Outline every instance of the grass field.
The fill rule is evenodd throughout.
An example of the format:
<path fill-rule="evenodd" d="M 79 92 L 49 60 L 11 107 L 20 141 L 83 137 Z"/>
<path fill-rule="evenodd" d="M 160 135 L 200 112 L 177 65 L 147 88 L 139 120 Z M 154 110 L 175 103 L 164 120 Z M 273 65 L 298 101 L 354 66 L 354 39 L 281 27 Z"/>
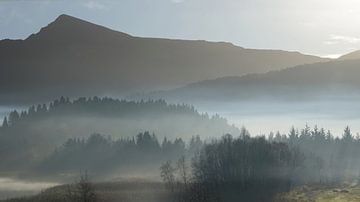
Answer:
<path fill-rule="evenodd" d="M 279 202 L 360 202 L 360 186 L 355 184 L 342 184 L 344 185 L 332 186 L 304 186 L 296 188 L 289 192 L 284 194 L 279 195 L 276 201 Z"/>
<path fill-rule="evenodd" d="M 165 202 L 172 201 L 172 197 L 170 193 L 162 183 L 158 182 L 134 181 L 130 181 L 128 182 L 117 182 L 95 183 L 94 186 L 99 201 L 106 202 Z M 275 198 L 274 202 L 360 202 L 360 185 L 354 184 L 341 184 L 343 185 L 329 186 L 314 185 L 308 186 L 303 186 L 295 188 L 289 192 L 280 194 Z M 66 195 L 66 186 L 61 185 L 48 189 L 37 195 L 33 196 L 8 200 L 0 201 L 1 202 L 46 202 L 50 201 L 55 202 L 64 202 L 64 195 Z"/>
<path fill-rule="evenodd" d="M 107 202 L 168 202 L 170 198 L 170 194 L 169 192 L 162 183 L 158 182 L 134 181 L 129 182 L 117 182 L 95 183 L 93 184 L 97 197 L 98 201 Z M 66 202 L 66 195 L 67 185 L 62 185 L 51 188 L 45 190 L 37 195 L 27 197 L 10 199 L 0 201 L 1 202 L 62 202 Z"/>

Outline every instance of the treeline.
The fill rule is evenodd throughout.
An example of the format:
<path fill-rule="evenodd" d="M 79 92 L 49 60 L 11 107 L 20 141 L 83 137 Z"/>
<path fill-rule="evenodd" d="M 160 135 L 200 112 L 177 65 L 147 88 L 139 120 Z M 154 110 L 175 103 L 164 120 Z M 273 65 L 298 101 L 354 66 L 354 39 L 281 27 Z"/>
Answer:
<path fill-rule="evenodd" d="M 335 183 L 347 179 L 352 179 L 350 180 L 358 179 L 360 172 L 360 138 L 359 134 L 354 135 L 351 131 L 349 127 L 345 128 L 343 133 L 335 137 L 331 132 L 321 128 L 319 129 L 316 125 L 312 130 L 309 126 L 305 126 L 303 129 L 299 130 L 292 128 L 287 135 L 281 135 L 278 132 L 276 135 L 270 134 L 269 137 L 269 141 L 274 142 L 282 142 L 288 144 L 290 148 L 297 148 L 304 154 L 304 165 L 299 170 L 299 176 L 297 176 L 297 181 L 324 183 Z"/>
<path fill-rule="evenodd" d="M 164 180 L 174 194 L 174 198 L 185 201 L 271 201 L 278 193 L 287 191 L 296 186 L 306 184 L 316 184 L 331 185 L 351 180 L 356 183 L 359 178 L 360 168 L 360 139 L 354 137 L 348 126 L 341 137 L 335 137 L 330 133 L 316 127 L 312 130 L 307 126 L 299 132 L 293 128 L 286 136 L 279 133 L 275 136 L 271 134 L 268 138 L 264 136 L 256 137 L 250 137 L 248 132 L 243 128 L 241 135 L 235 138 L 228 134 L 219 139 L 205 144 L 201 150 L 191 161 L 185 172 L 179 166 L 168 161 L 161 166 L 161 174 Z M 183 173 L 187 173 L 185 179 Z"/>
<path fill-rule="evenodd" d="M 116 116 L 120 115 L 125 116 L 134 116 L 136 112 L 146 114 L 150 112 L 154 112 L 154 114 L 168 113 L 172 112 L 185 114 L 198 115 L 200 114 L 193 106 L 184 104 L 168 104 L 163 100 L 150 100 L 132 101 L 115 99 L 107 97 L 101 98 L 96 96 L 87 98 L 83 97 L 73 100 L 71 100 L 67 97 L 62 97 L 48 104 L 40 104 L 36 106 L 34 105 L 25 110 L 20 111 L 14 110 L 3 120 L 2 128 L 6 128 L 14 126 L 18 123 L 25 120 L 40 118 L 43 116 L 56 115 L 73 114 L 82 115 L 80 114 L 91 115 L 95 115 Z M 214 119 L 225 120 L 218 116 L 213 116 Z M 203 115 L 209 118 L 207 114 Z"/>
<path fill-rule="evenodd" d="M 131 138 L 122 138 L 114 140 L 109 136 L 94 134 L 87 138 L 72 138 L 68 140 L 61 146 L 54 151 L 39 167 L 42 172 L 58 173 L 60 172 L 75 173 L 80 170 L 88 170 L 99 175 L 103 175 L 104 173 L 116 171 L 122 174 L 126 174 L 133 170 L 140 168 L 146 169 L 150 172 L 156 171 L 161 162 L 171 159 L 176 159 L 182 156 L 186 156 L 190 158 L 195 153 L 201 149 L 203 142 L 199 136 L 194 136 L 187 142 L 180 138 L 176 138 L 174 141 L 165 138 L 160 142 L 154 133 L 145 132 L 140 133 L 136 136 Z"/>
<path fill-rule="evenodd" d="M 298 150 L 290 148 L 286 143 L 269 142 L 263 137 L 252 138 L 247 135 L 241 135 L 236 138 L 230 135 L 225 135 L 221 139 L 213 141 L 204 145 L 200 152 L 191 160 L 191 164 L 187 166 L 188 170 L 184 172 L 179 163 L 173 164 L 169 161 L 163 164 L 161 168 L 161 175 L 174 196 L 174 200 L 191 202 L 240 201 L 248 202 L 255 201 L 270 201 L 277 193 L 290 190 L 291 185 L 291 181 L 293 173 L 298 166 L 302 164 L 302 155 Z M 188 173 L 185 178 L 183 173 Z"/>

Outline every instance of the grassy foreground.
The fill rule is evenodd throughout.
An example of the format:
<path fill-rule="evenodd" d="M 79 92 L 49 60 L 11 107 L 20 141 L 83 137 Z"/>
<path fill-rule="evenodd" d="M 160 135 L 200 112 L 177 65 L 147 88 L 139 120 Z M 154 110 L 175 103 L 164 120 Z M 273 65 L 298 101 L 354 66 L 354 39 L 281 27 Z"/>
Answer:
<path fill-rule="evenodd" d="M 95 183 L 93 185 L 95 190 L 97 201 L 106 202 L 166 202 L 170 200 L 170 195 L 168 191 L 161 182 L 133 181 L 128 182 L 117 182 Z M 45 190 L 39 194 L 33 196 L 23 197 L 5 200 L 0 200 L 0 202 L 74 202 L 71 200 L 67 200 L 67 185 L 62 185 L 51 188 Z"/>
<path fill-rule="evenodd" d="M 360 185 L 352 184 L 345 184 L 337 186 L 304 186 L 296 188 L 290 192 L 279 195 L 276 201 L 283 202 L 360 202 Z"/>
<path fill-rule="evenodd" d="M 172 197 L 168 190 L 165 187 L 163 183 L 157 182 L 135 181 L 130 181 L 128 182 L 117 182 L 95 183 L 93 184 L 97 197 L 97 201 L 108 202 L 165 202 L 172 201 Z M 269 199 L 269 201 L 282 202 L 360 202 L 360 185 L 356 184 L 341 184 L 343 185 L 329 186 L 323 186 L 317 185 L 303 186 L 295 188 L 289 192 L 280 194 L 273 200 Z M 37 195 L 27 197 L 10 199 L 8 200 L 0 200 L 0 202 L 69 202 L 66 199 L 66 185 L 62 185 L 47 189 Z"/>

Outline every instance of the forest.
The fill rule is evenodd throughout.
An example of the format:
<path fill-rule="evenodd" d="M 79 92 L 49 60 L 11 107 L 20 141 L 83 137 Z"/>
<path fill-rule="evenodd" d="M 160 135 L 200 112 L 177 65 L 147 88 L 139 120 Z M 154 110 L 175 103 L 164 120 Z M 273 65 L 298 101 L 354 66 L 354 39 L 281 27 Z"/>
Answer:
<path fill-rule="evenodd" d="M 104 144 L 111 144 L 107 138 L 109 136 L 115 139 L 118 145 L 126 144 L 129 148 L 134 142 L 131 138 L 140 133 L 149 134 L 144 132 L 154 133 L 161 140 L 166 137 L 175 141 L 176 138 L 181 137 L 183 141 L 189 141 L 194 136 L 210 137 L 224 132 L 229 133 L 236 133 L 239 131 L 236 127 L 231 125 L 223 118 L 217 115 L 211 116 L 205 113 L 199 113 L 193 106 L 182 104 L 169 104 L 162 100 L 146 100 L 135 101 L 121 100 L 104 97 L 79 98 L 72 100 L 66 97 L 62 97 L 47 104 L 42 104 L 30 107 L 26 110 L 19 111 L 15 110 L 5 117 L 0 128 L 0 147 L 1 151 L 0 156 L 2 160 L 0 163 L 0 171 L 12 170 L 16 173 L 21 172 L 29 173 L 29 170 L 37 170 L 38 165 L 40 164 L 51 155 L 55 158 L 54 149 L 61 146 L 66 142 L 74 147 L 83 148 L 81 145 L 90 144 L 87 149 L 92 148 L 91 141 L 97 141 L 96 136 L 88 137 L 92 134 L 101 134 L 107 137 L 103 140 L 99 135 L 98 139 L 103 141 Z M 67 153 L 68 146 L 58 150 Z"/>
<path fill-rule="evenodd" d="M 312 129 L 307 125 L 301 129 L 291 128 L 288 133 L 250 134 L 245 127 L 239 129 L 228 124 L 226 120 L 217 115 L 200 114 L 193 106 L 182 104 L 168 104 L 162 100 L 133 101 L 121 100 L 104 97 L 80 98 L 73 100 L 63 97 L 47 104 L 33 106 L 20 112 L 14 110 L 4 119 L 0 131 L 1 146 L 2 154 L 1 171 L 13 170 L 6 175 L 31 179 L 54 180 L 66 184 L 74 180 L 79 173 L 86 172 L 94 182 L 94 194 L 98 195 L 97 201 L 112 201 L 99 199 L 105 197 L 104 192 L 113 197 L 124 187 L 137 187 L 132 190 L 144 194 L 141 187 L 156 186 L 152 192 L 154 201 L 239 201 L 250 202 L 278 200 L 279 195 L 305 185 L 334 186 L 347 182 L 356 183 L 360 177 L 360 160 L 357 155 L 360 151 L 360 135 L 352 133 L 349 127 L 345 128 L 342 134 L 333 134 L 328 130 L 316 126 Z M 105 130 L 99 132 L 95 130 L 85 135 L 73 135 L 76 131 L 83 134 L 106 123 L 114 118 L 119 126 L 114 128 L 115 134 Z M 107 185 L 100 184 L 104 182 L 111 183 L 111 179 L 133 179 L 134 177 L 151 181 L 138 183 L 130 182 L 126 185 L 111 184 Z M 146 120 L 159 121 L 160 134 L 144 127 L 148 125 L 141 122 Z M 49 197 L 58 197 L 61 202 L 66 195 L 63 192 L 66 187 L 62 186 L 53 188 L 61 193 L 50 191 Z M 80 123 L 79 117 L 97 117 L 93 120 L 85 121 L 82 130 L 71 130 L 70 128 Z M 134 130 L 126 130 L 121 123 L 125 116 L 128 121 L 132 118 Z M 203 125 L 202 130 L 186 130 L 197 125 Z M 180 116 L 193 122 L 182 123 Z M 182 129 L 182 133 L 177 136 L 176 130 Z M 110 187 L 115 193 L 105 191 Z M 51 119 L 55 124 L 48 127 Z M 168 118 L 166 124 L 161 121 Z M 12 157 L 6 156 L 11 151 Z M 136 129 L 138 133 L 130 133 Z M 225 129 L 230 132 L 221 133 Z M 173 129 L 173 133 L 166 133 Z M 71 191 L 76 185 L 72 185 Z M 100 186 L 102 191 L 97 190 Z"/>
<path fill-rule="evenodd" d="M 129 201 L 147 201 L 146 197 L 150 197 L 148 201 L 185 201 L 189 202 L 222 201 L 242 201 L 246 202 L 275 201 L 287 201 L 278 199 L 281 194 L 306 185 L 327 186 L 338 186 L 345 182 L 357 183 L 360 175 L 360 161 L 356 154 L 360 151 L 360 135 L 353 135 L 349 127 L 345 128 L 342 136 L 336 136 L 322 128 L 305 126 L 301 131 L 292 127 L 288 134 L 272 133 L 266 136 L 253 136 L 243 127 L 237 136 L 228 134 L 218 138 L 203 140 L 198 136 L 194 136 L 187 142 L 180 138 L 172 140 L 165 138 L 160 141 L 155 134 L 148 132 L 140 133 L 134 137 L 115 139 L 105 135 L 93 134 L 86 139 L 76 138 L 70 138 L 52 152 L 37 168 L 39 173 L 56 173 L 75 172 L 82 169 L 87 174 L 80 179 L 79 184 L 73 184 L 69 187 L 62 185 L 49 190 L 31 198 L 18 199 L 18 201 L 78 201 L 84 200 L 63 199 L 68 196 L 62 191 L 80 189 L 82 183 L 89 187 L 89 193 L 97 196 L 88 201 L 116 201 L 116 197 L 130 197 L 121 191 L 131 189 L 143 197 L 126 199 Z M 123 184 L 119 184 L 108 182 L 104 184 L 97 176 L 103 179 L 104 173 L 126 173 L 124 168 L 130 168 L 139 174 L 136 168 L 146 166 L 146 172 L 156 171 L 162 183 L 157 180 L 146 182 L 130 182 Z M 88 179 L 88 174 L 93 177 L 94 183 Z"/>
<path fill-rule="evenodd" d="M 335 137 L 328 131 L 316 127 L 311 129 L 307 126 L 299 131 L 292 128 L 287 136 L 277 133 L 274 137 L 272 133 L 268 136 L 250 137 L 246 129 L 242 130 L 240 136 L 234 137 L 229 134 L 205 144 L 199 153 L 195 154 L 190 164 L 186 164 L 182 158 L 174 164 L 169 161 L 164 163 L 161 168 L 161 176 L 176 198 L 182 201 L 279 201 L 278 195 L 287 192 L 296 187 L 307 185 L 332 186 L 339 185 L 345 182 L 358 183 L 360 171 L 360 162 L 357 155 L 360 151 L 360 138 L 358 134 L 355 138 L 347 126 L 341 137 Z"/>
<path fill-rule="evenodd" d="M 171 141 L 165 137 L 162 141 L 159 141 L 155 134 L 150 134 L 148 131 L 137 135 L 131 138 L 124 138 L 113 140 L 111 137 L 98 134 L 93 134 L 86 139 L 72 138 L 67 140 L 63 145 L 59 147 L 42 162 L 38 167 L 39 171 L 43 173 L 47 172 L 52 174 L 57 173 L 76 173 L 80 170 L 87 171 L 94 175 L 103 177 L 112 173 L 121 173 L 122 178 L 129 173 L 136 175 L 140 168 L 149 174 L 151 173 L 155 175 L 161 162 L 173 159 L 177 159 L 183 156 L 190 158 L 201 149 L 203 142 L 199 136 L 194 136 L 187 142 L 180 138 Z"/>

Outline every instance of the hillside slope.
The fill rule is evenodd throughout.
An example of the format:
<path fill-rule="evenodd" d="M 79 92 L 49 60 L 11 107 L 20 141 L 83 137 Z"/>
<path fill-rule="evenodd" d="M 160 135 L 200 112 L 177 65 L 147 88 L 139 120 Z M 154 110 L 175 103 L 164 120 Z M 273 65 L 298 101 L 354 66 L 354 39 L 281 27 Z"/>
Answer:
<path fill-rule="evenodd" d="M 360 97 L 360 83 L 358 77 L 360 74 L 360 60 L 346 60 L 342 61 L 335 61 L 324 63 L 320 63 L 298 66 L 278 71 L 273 71 L 261 74 L 250 74 L 239 77 L 225 77 L 212 80 L 208 80 L 191 84 L 184 87 L 168 91 L 160 92 L 151 94 L 150 96 L 157 97 L 184 102 L 189 102 L 203 100 L 208 100 L 237 101 L 266 99 L 277 100 L 304 100 L 329 99 L 327 98 L 338 99 Z"/>
<path fill-rule="evenodd" d="M 303 64 L 328 61 L 327 59 L 301 54 L 297 52 L 291 52 L 276 50 L 267 50 L 245 49 L 228 43 L 200 41 L 162 39 L 135 37 L 66 15 L 61 15 L 56 20 L 24 40 L 0 40 L 0 89 L 1 103 L 36 103 L 40 101 L 48 101 L 60 96 L 123 95 L 129 93 L 166 89 L 177 87 L 193 82 L 227 76 L 238 76 L 250 73 L 258 73 Z"/>
<path fill-rule="evenodd" d="M 358 51 L 354 51 L 344 55 L 338 58 L 338 60 L 355 60 L 360 59 L 360 50 L 356 50 Z"/>

